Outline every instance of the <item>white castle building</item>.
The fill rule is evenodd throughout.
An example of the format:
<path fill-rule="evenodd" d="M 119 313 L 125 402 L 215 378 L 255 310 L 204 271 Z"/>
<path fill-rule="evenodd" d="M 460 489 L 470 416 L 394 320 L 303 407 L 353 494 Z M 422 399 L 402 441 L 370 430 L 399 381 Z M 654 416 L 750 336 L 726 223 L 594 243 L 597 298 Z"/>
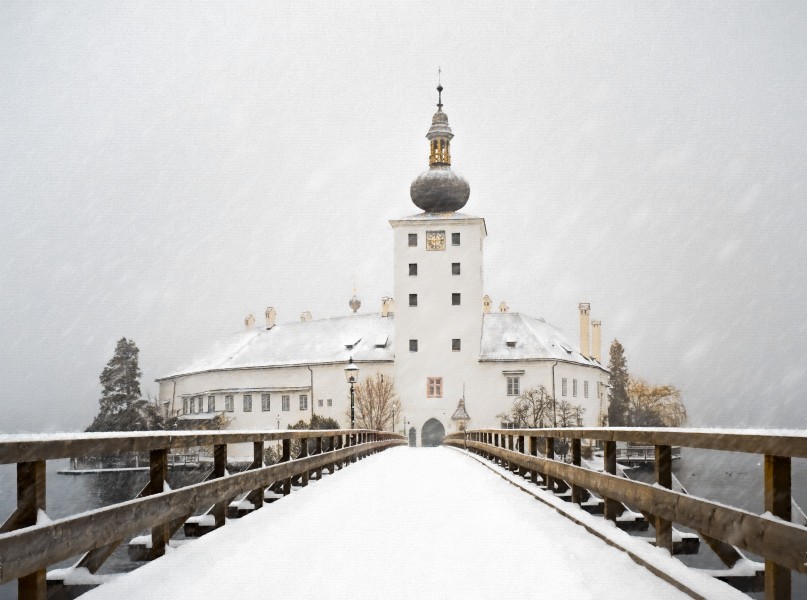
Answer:
<path fill-rule="evenodd" d="M 420 213 L 390 221 L 394 238 L 394 298 L 383 298 L 380 313 L 361 314 L 355 294 L 349 303 L 354 312 L 345 316 L 314 320 L 306 311 L 297 322 L 277 323 L 274 307 L 266 310 L 264 323 L 258 325 L 251 315 L 245 319 L 245 329 L 214 345 L 204 357 L 159 379 L 159 397 L 166 414 L 186 419 L 205 419 L 225 412 L 233 429 L 281 429 L 315 414 L 336 419 L 343 427 L 349 425 L 349 393 L 344 370 L 351 358 L 360 369 L 359 380 L 377 373 L 393 378 L 401 406 L 393 429 L 409 436 L 410 444 L 428 443 L 459 427 L 458 416 L 468 416 L 468 428 L 502 427 L 501 414 L 509 411 L 515 398 L 528 389 L 543 386 L 558 401 L 566 400 L 585 409 L 584 426 L 598 426 L 607 408 L 605 389 L 608 374 L 601 364 L 600 321 L 590 321 L 590 304 L 580 303 L 580 345 L 575 347 L 560 330 L 540 319 L 509 311 L 504 302 L 494 311 L 483 286 L 483 246 L 487 232 L 484 219 L 459 212 L 469 200 L 469 184 L 451 170 L 450 143 L 453 136 L 441 103 L 442 86 L 438 86 L 438 107 L 427 135 L 430 150 L 429 169 L 412 182 L 410 194 Z M 458 402 L 463 399 L 467 415 L 463 415 Z"/>

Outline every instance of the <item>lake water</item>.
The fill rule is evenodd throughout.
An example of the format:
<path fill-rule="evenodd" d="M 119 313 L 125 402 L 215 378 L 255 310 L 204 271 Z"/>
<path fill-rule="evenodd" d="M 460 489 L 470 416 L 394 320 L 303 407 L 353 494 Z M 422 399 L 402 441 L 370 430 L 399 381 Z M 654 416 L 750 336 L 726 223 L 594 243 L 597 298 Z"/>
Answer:
<path fill-rule="evenodd" d="M 763 512 L 763 485 L 762 456 L 691 449 L 684 449 L 682 459 L 674 461 L 673 468 L 675 474 L 690 494 L 739 507 L 758 513 Z M 59 475 L 57 471 L 69 468 L 69 460 L 55 460 L 47 462 L 47 514 L 54 519 L 132 499 L 148 481 L 148 471 L 133 471 L 80 475 Z M 0 522 L 14 511 L 16 500 L 16 465 L 0 465 Z M 793 495 L 799 505 L 807 512 L 807 460 L 795 459 L 793 463 Z M 101 573 L 118 573 L 132 570 L 142 564 L 129 561 L 126 547 L 123 543 L 101 569 Z M 703 543 L 699 555 L 678 557 L 685 563 L 704 568 L 721 568 L 721 563 Z M 169 481 L 174 488 L 201 481 L 209 469 L 193 471 L 170 470 Z M 807 576 L 794 574 L 794 598 L 807 598 Z M 16 582 L 0 586 L 0 600 L 12 600 L 16 598 Z M 77 557 L 57 566 L 68 566 L 76 561 Z M 761 593 L 754 598 L 764 597 Z"/>

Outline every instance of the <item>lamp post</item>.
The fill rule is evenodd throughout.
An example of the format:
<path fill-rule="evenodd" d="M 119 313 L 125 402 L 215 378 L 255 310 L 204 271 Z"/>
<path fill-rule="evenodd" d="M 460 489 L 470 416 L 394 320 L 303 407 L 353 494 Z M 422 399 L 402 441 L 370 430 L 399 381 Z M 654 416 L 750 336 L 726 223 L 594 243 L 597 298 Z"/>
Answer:
<path fill-rule="evenodd" d="M 350 406 L 351 420 L 351 429 L 355 429 L 355 395 L 354 386 L 357 382 L 359 369 L 350 357 L 348 365 L 345 369 L 346 380 L 350 385 L 350 394 L 351 402 Z"/>

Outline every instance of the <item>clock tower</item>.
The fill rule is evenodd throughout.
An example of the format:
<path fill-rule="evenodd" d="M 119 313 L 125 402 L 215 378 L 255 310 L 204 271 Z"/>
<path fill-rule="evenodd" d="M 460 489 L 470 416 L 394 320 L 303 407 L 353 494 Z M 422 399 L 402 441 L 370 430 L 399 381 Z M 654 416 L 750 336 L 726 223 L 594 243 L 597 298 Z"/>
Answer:
<path fill-rule="evenodd" d="M 447 116 L 442 110 L 441 94 L 443 89 L 439 84 L 437 109 L 426 137 L 429 141 L 429 168 L 411 183 L 410 193 L 413 203 L 424 212 L 390 221 L 394 236 L 394 282 L 396 303 L 394 349 L 397 392 L 401 401 L 401 412 L 406 421 L 407 434 L 420 446 L 436 442 L 453 427 L 451 418 L 463 393 L 463 383 L 470 383 L 478 369 L 483 316 L 482 248 L 486 232 L 484 219 L 457 212 L 467 203 L 470 192 L 469 183 L 451 170 L 450 142 L 453 137 Z M 473 417 L 473 386 L 469 385 L 467 399 L 468 411 Z"/>

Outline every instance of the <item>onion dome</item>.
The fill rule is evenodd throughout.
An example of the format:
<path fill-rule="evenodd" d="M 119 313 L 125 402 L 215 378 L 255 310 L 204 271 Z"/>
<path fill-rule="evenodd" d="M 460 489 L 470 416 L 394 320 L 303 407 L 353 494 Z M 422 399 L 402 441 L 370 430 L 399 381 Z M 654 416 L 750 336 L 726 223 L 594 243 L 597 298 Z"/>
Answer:
<path fill-rule="evenodd" d="M 438 84 L 438 110 L 433 116 L 431 126 L 426 136 L 430 143 L 429 169 L 418 176 L 410 185 L 410 196 L 415 205 L 426 212 L 454 212 L 464 207 L 469 198 L 470 188 L 466 180 L 451 170 L 450 140 L 454 137 L 448 122 L 448 117 L 442 110 L 441 94 L 444 87 Z"/>

